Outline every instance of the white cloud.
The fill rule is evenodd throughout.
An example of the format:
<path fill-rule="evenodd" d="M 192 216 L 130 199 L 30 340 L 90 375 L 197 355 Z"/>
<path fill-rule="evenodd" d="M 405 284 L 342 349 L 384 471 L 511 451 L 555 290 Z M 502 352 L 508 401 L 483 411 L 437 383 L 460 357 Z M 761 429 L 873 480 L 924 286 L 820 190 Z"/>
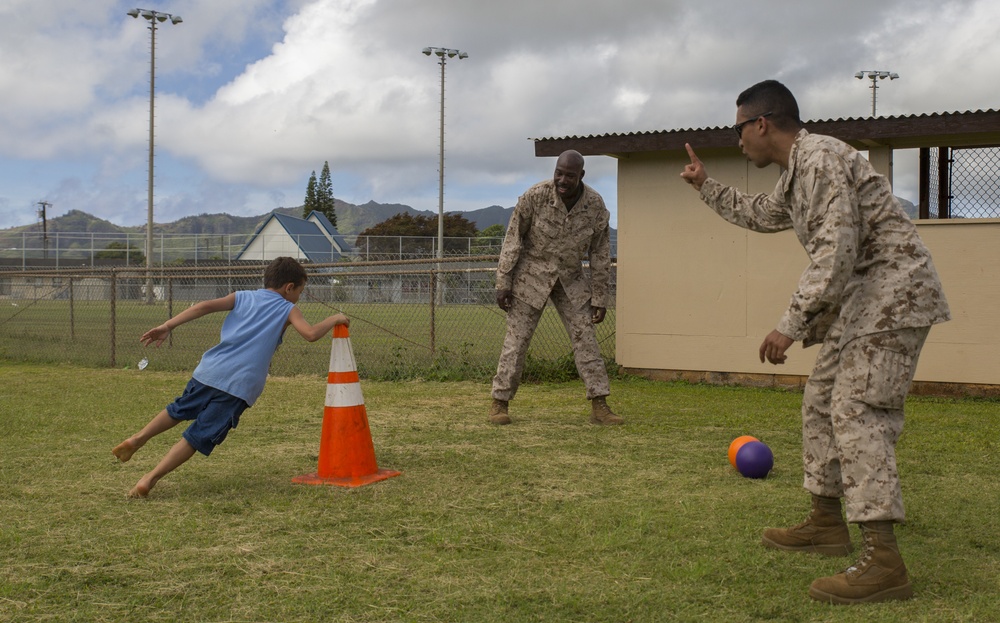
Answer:
<path fill-rule="evenodd" d="M 183 15 L 182 25 L 162 24 L 157 37 L 156 154 L 157 220 L 171 220 L 206 210 L 250 214 L 300 202 L 309 173 L 330 161 L 337 195 L 351 202 L 404 202 L 420 209 L 437 209 L 440 73 L 438 62 L 419 53 L 425 45 L 461 48 L 470 58 L 448 61 L 446 79 L 446 209 L 474 209 L 492 204 L 511 205 L 529 184 L 550 174 L 552 162 L 536 159 L 529 138 L 726 125 L 732 121 L 737 93 L 758 80 L 776 77 L 796 91 L 805 119 L 867 116 L 871 89 L 852 75 L 860 69 L 889 69 L 902 77 L 879 88 L 879 113 L 903 114 L 996 107 L 994 87 L 1000 77 L 1000 44 L 991 29 L 1000 17 L 1000 6 L 990 0 L 813 3 L 766 0 L 753 4 L 711 0 L 695 4 L 660 0 L 601 2 L 514 0 L 502 3 L 459 2 L 455 0 L 178 0 L 158 8 Z M 131 1 L 7 0 L 0 8 L 0 124 L 0 228 L 32 221 L 34 201 L 52 200 L 57 212 L 77 208 L 130 225 L 144 221 L 148 122 L 149 33 L 146 24 L 125 15 Z M 614 162 L 604 157 L 588 160 L 588 180 L 600 185 L 614 207 Z"/>

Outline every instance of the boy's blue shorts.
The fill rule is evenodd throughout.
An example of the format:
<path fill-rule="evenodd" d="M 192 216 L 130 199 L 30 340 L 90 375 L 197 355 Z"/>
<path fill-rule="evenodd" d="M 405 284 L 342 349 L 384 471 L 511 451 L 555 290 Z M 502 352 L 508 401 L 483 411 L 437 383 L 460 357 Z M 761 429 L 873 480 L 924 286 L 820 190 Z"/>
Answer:
<path fill-rule="evenodd" d="M 244 400 L 212 387 L 203 384 L 192 378 L 188 383 L 182 395 L 166 407 L 167 414 L 175 420 L 187 421 L 193 420 L 192 424 L 184 431 L 183 436 L 196 451 L 208 456 L 216 446 L 223 442 L 230 429 L 237 427 L 241 415 L 249 406 Z"/>

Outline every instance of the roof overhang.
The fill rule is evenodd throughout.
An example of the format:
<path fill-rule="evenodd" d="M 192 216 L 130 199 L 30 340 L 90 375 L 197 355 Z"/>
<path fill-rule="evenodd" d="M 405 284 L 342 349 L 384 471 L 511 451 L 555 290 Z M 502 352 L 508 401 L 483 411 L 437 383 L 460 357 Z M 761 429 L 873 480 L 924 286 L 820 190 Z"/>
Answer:
<path fill-rule="evenodd" d="M 983 147 L 1000 145 L 1000 111 L 994 110 L 941 113 L 891 117 L 807 121 L 805 126 L 808 131 L 836 137 L 861 150 L 883 147 L 894 149 L 905 149 L 925 147 Z M 574 149 L 585 155 L 604 155 L 620 157 L 632 154 L 683 150 L 686 142 L 698 149 L 715 148 L 738 148 L 738 143 L 730 126 L 717 128 L 691 129 L 534 139 L 535 156 L 557 156 L 565 150 Z"/>

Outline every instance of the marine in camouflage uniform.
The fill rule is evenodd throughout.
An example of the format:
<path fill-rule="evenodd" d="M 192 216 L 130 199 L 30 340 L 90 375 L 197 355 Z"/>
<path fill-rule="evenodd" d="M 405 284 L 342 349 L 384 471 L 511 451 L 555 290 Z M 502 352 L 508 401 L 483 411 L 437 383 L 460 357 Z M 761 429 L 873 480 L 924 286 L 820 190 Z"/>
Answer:
<path fill-rule="evenodd" d="M 592 422 L 600 424 L 618 424 L 622 421 L 607 408 L 605 398 L 610 392 L 608 376 L 596 337 L 594 324 L 603 321 L 607 305 L 610 275 L 609 213 L 600 194 L 582 182 L 584 158 L 575 151 L 563 153 L 558 160 L 553 178 L 534 185 L 520 197 L 509 222 L 496 273 L 497 303 L 508 313 L 506 334 L 492 388 L 493 403 L 490 412 L 490 422 L 508 424 L 507 404 L 517 392 L 528 348 L 547 301 L 551 300 L 562 320 L 572 344 L 577 368 L 585 384 L 587 398 L 592 401 Z M 589 259 L 590 277 L 583 271 L 583 259 Z"/>
<path fill-rule="evenodd" d="M 822 345 L 804 392 L 802 409 L 804 486 L 813 496 L 813 510 L 806 522 L 793 528 L 765 530 L 763 544 L 781 549 L 843 555 L 853 549 L 841 515 L 840 498 L 846 499 L 847 521 L 861 523 L 866 549 L 860 562 L 843 573 L 813 582 L 811 597 L 840 604 L 908 598 L 913 593 L 892 532 L 892 524 L 905 519 L 894 447 L 903 429 L 903 408 L 922 347 L 931 326 L 950 319 L 950 312 L 930 254 L 894 196 L 889 183 L 857 151 L 839 140 L 802 130 L 794 97 L 779 83 L 768 80 L 740 94 L 736 127 L 744 153 L 759 167 L 778 162 L 784 169 L 772 194 L 747 195 L 708 177 L 693 151 L 683 177 L 700 189 L 702 199 L 725 220 L 753 231 L 769 233 L 792 229 L 811 259 L 783 316 L 759 349 L 761 362 L 784 363 L 786 349 L 795 341 Z"/>

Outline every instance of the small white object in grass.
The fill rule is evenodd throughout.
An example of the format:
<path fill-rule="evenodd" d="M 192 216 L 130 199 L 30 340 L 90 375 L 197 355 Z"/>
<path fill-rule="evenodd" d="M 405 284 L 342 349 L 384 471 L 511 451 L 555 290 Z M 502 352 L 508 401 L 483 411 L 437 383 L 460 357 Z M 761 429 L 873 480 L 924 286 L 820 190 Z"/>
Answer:
<path fill-rule="evenodd" d="M 144 357 L 144 358 L 139 361 L 137 365 L 138 369 L 140 370 L 144 370 L 147 366 L 149 362 L 147 358 Z"/>

